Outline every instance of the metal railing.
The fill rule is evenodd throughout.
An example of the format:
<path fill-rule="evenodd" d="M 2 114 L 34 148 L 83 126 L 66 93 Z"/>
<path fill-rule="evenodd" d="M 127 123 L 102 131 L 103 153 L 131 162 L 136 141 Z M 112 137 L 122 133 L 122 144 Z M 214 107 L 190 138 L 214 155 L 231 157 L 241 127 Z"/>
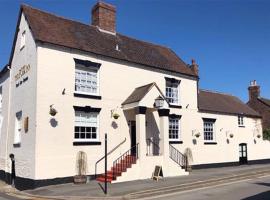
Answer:
<path fill-rule="evenodd" d="M 147 144 L 147 151 L 146 155 L 149 156 L 157 156 L 161 155 L 159 143 L 160 143 L 160 139 L 159 138 L 155 139 L 149 138 L 147 140 L 146 138 Z"/>
<path fill-rule="evenodd" d="M 124 143 L 126 142 L 126 137 L 125 139 L 111 150 L 108 152 L 107 156 L 111 154 L 113 152 Z M 97 167 L 98 163 L 102 161 L 104 158 L 105 160 L 105 154 L 103 157 L 98 160 L 95 164 L 95 178 L 97 178 Z"/>
<path fill-rule="evenodd" d="M 174 147 L 170 144 L 169 149 L 170 154 L 170 158 L 180 166 L 186 170 L 187 168 L 187 157 Z"/>
<path fill-rule="evenodd" d="M 113 162 L 112 173 L 113 171 L 113 179 L 115 179 L 117 175 L 119 175 L 129 167 L 133 164 L 135 163 L 135 162 L 138 158 L 138 144 L 139 146 L 138 142 L 137 144 L 123 154 L 117 159 Z"/>

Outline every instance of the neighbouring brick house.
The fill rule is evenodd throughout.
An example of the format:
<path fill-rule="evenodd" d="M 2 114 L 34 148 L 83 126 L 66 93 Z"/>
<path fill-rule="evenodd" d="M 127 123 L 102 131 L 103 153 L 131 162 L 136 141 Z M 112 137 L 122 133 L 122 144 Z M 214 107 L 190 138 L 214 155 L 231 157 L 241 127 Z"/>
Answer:
<path fill-rule="evenodd" d="M 262 117 L 263 129 L 269 129 L 270 127 L 270 99 L 267 99 L 260 96 L 260 87 L 261 86 L 257 85 L 256 80 L 252 81 L 251 82 L 251 83 L 249 87 L 248 86 L 249 96 L 249 100 L 247 104 L 252 108 L 258 112 Z"/>

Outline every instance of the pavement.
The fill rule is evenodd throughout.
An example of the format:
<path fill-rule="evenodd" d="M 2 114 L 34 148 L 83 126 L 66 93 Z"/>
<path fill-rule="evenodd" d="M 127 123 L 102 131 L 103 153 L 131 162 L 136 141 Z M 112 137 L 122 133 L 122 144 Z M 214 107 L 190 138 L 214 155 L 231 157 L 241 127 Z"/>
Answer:
<path fill-rule="evenodd" d="M 99 183 L 96 181 L 90 181 L 89 183 L 82 185 L 66 184 L 42 187 L 33 190 L 19 191 L 15 191 L 14 194 L 21 195 L 34 199 L 42 198 L 45 199 L 64 199 L 66 200 L 71 199 L 75 200 L 76 199 L 80 200 L 87 199 L 138 199 L 167 194 L 171 194 L 177 192 L 193 190 L 198 188 L 213 187 L 217 185 L 228 184 L 235 182 L 253 179 L 259 177 L 266 176 L 270 176 L 270 164 L 262 164 L 260 165 L 248 165 L 231 167 L 215 168 L 197 170 L 193 170 L 190 175 L 166 178 L 156 181 L 150 179 L 133 181 L 121 183 L 108 184 L 108 194 L 104 195 L 104 185 Z"/>

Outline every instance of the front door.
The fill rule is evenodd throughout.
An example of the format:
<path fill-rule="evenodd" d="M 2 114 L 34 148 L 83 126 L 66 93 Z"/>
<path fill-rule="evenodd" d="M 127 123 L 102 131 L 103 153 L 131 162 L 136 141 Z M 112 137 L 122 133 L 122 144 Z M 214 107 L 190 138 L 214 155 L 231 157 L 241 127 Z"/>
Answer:
<path fill-rule="evenodd" d="M 137 151 L 136 144 L 136 122 L 134 121 L 130 121 L 130 128 L 131 144 L 131 151 L 132 155 L 136 155 L 136 149 Z"/>
<path fill-rule="evenodd" d="M 240 165 L 245 164 L 249 163 L 248 162 L 247 155 L 247 145 L 246 143 L 243 143 L 239 144 L 239 163 Z"/>

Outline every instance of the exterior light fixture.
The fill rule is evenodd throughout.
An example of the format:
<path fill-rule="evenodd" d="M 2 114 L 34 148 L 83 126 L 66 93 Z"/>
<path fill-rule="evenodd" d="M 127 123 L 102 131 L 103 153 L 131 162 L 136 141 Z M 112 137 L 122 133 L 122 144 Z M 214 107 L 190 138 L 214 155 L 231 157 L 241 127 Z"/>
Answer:
<path fill-rule="evenodd" d="M 158 96 L 155 100 L 154 106 L 155 108 L 159 108 L 163 107 L 164 103 L 164 99 L 160 96 Z"/>

